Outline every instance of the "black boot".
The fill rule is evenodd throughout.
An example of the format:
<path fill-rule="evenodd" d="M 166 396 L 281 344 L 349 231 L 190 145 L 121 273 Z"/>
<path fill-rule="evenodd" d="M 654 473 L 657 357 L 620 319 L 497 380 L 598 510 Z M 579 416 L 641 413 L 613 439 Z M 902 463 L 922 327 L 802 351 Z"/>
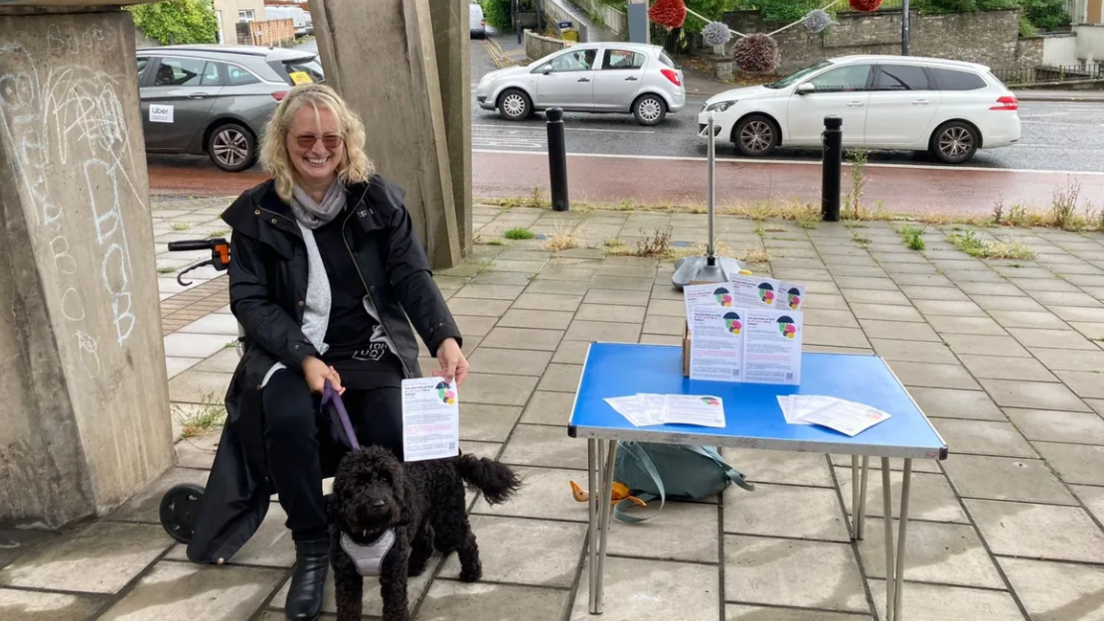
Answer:
<path fill-rule="evenodd" d="M 323 591 L 329 567 L 329 539 L 318 539 L 296 542 L 296 561 L 285 605 L 286 618 L 290 621 L 315 621 L 320 614 L 323 600 Z"/>

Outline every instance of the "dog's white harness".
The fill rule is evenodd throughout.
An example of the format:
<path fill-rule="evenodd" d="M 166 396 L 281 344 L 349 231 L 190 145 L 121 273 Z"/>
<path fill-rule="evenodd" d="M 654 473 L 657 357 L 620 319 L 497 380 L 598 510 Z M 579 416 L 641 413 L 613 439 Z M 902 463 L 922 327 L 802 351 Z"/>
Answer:
<path fill-rule="evenodd" d="M 372 543 L 365 545 L 359 545 L 352 541 L 348 534 L 343 532 L 341 536 L 341 547 L 357 567 L 358 573 L 362 576 L 378 576 L 384 559 L 396 541 L 394 530 L 389 528 Z"/>

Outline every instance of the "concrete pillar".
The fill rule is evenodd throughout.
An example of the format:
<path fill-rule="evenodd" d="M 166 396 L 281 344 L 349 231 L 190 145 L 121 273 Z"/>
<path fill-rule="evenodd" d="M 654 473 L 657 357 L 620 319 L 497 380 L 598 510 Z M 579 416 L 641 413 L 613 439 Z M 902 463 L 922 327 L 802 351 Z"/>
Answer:
<path fill-rule="evenodd" d="M 626 14 L 628 22 L 629 32 L 629 41 L 637 43 L 650 43 L 650 25 L 647 13 L 649 6 L 648 0 L 629 0 Z"/>
<path fill-rule="evenodd" d="M 458 228 L 453 176 L 450 166 L 450 151 L 455 143 L 446 129 L 445 110 L 429 0 L 310 0 L 310 8 L 327 80 L 363 118 L 367 135 L 366 148 L 381 174 L 405 188 L 407 205 L 435 268 L 455 266 L 461 260 L 461 242 Z M 464 98 L 471 98 L 470 79 L 462 84 L 449 83 L 453 90 L 462 86 Z M 463 122 L 470 125 L 470 116 Z"/>
<path fill-rule="evenodd" d="M 471 0 L 430 0 L 433 32 L 446 133 L 458 233 L 460 246 L 464 255 L 471 248 L 473 232 L 472 211 L 471 111 L 470 14 Z"/>
<path fill-rule="evenodd" d="M 128 13 L 108 9 L 70 14 L 5 7 L 0 11 L 0 393 L 0 524 L 59 527 L 81 517 L 104 514 L 172 466 L 174 458 L 154 256 L 142 124 L 139 114 L 133 21 Z"/>

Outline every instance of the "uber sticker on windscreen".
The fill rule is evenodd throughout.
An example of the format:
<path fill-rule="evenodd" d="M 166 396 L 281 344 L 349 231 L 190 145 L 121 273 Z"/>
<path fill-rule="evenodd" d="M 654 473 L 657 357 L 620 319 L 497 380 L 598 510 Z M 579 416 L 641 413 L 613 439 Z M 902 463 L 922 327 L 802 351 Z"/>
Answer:
<path fill-rule="evenodd" d="M 155 123 L 174 123 L 174 107 L 170 105 L 157 105 L 155 104 L 150 106 L 149 111 L 149 121 Z"/>

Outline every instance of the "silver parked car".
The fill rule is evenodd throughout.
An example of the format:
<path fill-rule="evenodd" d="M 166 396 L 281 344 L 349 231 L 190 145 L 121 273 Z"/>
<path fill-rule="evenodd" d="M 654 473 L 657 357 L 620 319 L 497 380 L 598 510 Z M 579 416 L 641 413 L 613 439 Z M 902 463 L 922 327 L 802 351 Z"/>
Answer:
<path fill-rule="evenodd" d="M 622 42 L 600 42 L 574 45 L 540 59 L 524 67 L 511 67 L 490 72 L 483 77 L 475 92 L 478 104 L 485 110 L 498 110 L 500 116 L 509 120 L 524 120 L 535 111 L 556 107 L 569 111 L 631 113 L 641 125 L 656 125 L 662 122 L 668 112 L 676 112 L 684 107 L 686 98 L 682 72 L 660 46 Z"/>
<path fill-rule="evenodd" d="M 296 82 L 324 82 L 324 72 L 316 54 L 288 49 L 244 46 L 182 45 L 138 49 L 137 54 L 140 102 L 147 153 L 207 154 L 215 165 L 226 171 L 237 172 L 250 168 L 257 161 L 259 136 L 279 102 Z"/>

